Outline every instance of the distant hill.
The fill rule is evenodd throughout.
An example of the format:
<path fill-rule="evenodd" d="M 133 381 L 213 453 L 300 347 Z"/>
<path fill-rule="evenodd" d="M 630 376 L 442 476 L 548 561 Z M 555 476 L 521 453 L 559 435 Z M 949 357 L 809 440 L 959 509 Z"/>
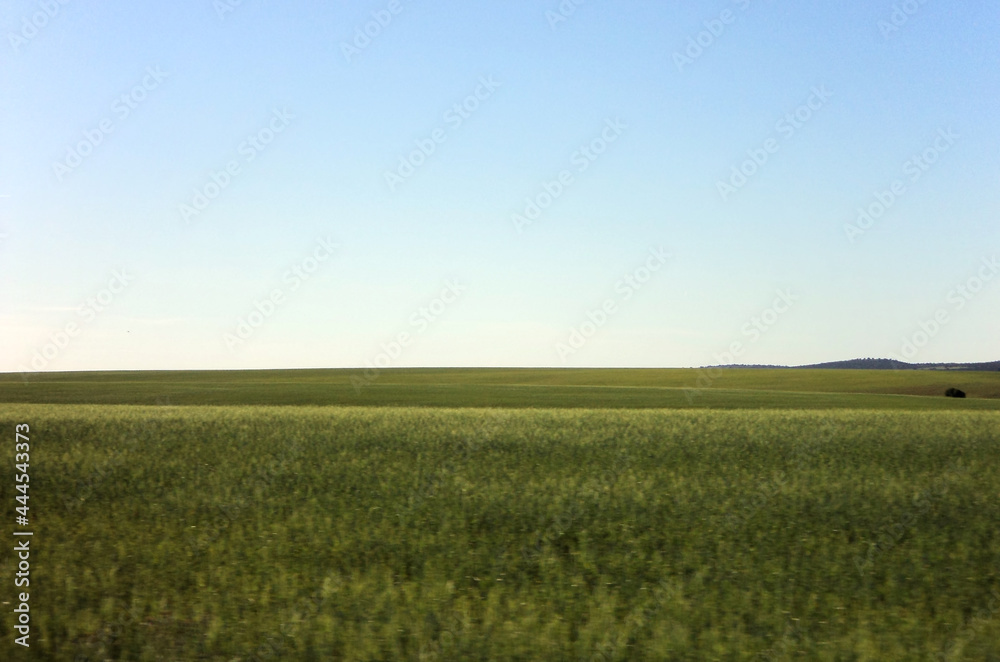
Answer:
<path fill-rule="evenodd" d="M 718 366 L 728 368 L 813 369 L 853 369 L 876 370 L 928 370 L 951 371 L 1000 371 L 1000 361 L 973 363 L 909 363 L 892 359 L 865 358 L 797 366 L 765 365 L 734 365 Z"/>
<path fill-rule="evenodd" d="M 802 368 L 825 369 L 861 369 L 884 370 L 942 370 L 965 371 L 1000 371 L 1000 361 L 973 363 L 909 363 L 892 359 L 884 359 L 866 358 L 843 361 L 831 362 L 795 367 Z"/>
<path fill-rule="evenodd" d="M 825 369 L 860 369 L 883 370 L 903 370 L 916 369 L 917 365 L 893 359 L 864 358 L 807 365 L 795 367 L 802 368 Z"/>

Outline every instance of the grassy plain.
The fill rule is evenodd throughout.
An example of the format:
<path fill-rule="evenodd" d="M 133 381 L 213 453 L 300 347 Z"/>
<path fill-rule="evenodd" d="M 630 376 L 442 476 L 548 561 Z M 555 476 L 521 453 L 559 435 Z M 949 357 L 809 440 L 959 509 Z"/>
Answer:
<path fill-rule="evenodd" d="M 861 370 L 637 369 L 387 369 L 368 372 L 353 370 L 204 371 L 76 373 L 0 374 L 0 402 L 71 404 L 292 405 L 609 408 L 768 408 L 981 409 L 1000 410 L 1000 372 L 881 371 Z M 942 397 L 947 387 L 957 387 L 969 393 L 965 401 Z"/>
<path fill-rule="evenodd" d="M 1000 373 L 735 370 L 383 370 L 366 376 L 359 371 L 65 373 L 0 379 L 0 431 L 31 425 L 32 650 L 14 647 L 11 613 L 0 621 L 0 659 L 85 660 L 843 660 L 1000 660 Z M 13 477 L 0 483 L 3 518 L 14 523 Z M 968 391 L 966 401 L 941 397 L 948 385 Z M 2 575 L 12 578 L 18 559 L 4 554 Z"/>

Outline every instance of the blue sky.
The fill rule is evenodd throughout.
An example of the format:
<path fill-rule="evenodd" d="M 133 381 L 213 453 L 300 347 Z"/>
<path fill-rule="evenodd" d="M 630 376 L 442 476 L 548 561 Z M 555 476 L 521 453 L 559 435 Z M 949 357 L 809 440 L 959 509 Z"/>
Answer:
<path fill-rule="evenodd" d="M 104 5 L 51 2 L 2 2 L 0 94 L 0 370 L 146 369 L 401 366 L 693 366 L 729 362 L 798 364 L 867 356 L 890 356 L 920 362 L 1000 359 L 1000 275 L 994 262 L 1000 238 L 1000 7 L 991 2 L 865 2 L 816 7 L 756 0 L 705 2 L 434 2 L 387 0 L 341 3 L 208 0 Z"/>

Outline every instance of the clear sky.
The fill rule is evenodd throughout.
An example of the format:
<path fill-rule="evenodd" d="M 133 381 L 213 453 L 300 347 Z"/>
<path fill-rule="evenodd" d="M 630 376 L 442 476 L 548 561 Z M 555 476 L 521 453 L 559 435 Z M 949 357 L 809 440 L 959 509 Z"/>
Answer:
<path fill-rule="evenodd" d="M 724 362 L 797 364 L 871 356 L 926 362 L 1000 360 L 1000 191 L 1000 4 L 984 1 L 797 3 L 760 0 L 673 2 L 374 0 L 336 3 L 187 0 L 163 4 L 37 0 L 0 2 L 0 371 L 33 370 L 408 366 L 695 366 Z"/>

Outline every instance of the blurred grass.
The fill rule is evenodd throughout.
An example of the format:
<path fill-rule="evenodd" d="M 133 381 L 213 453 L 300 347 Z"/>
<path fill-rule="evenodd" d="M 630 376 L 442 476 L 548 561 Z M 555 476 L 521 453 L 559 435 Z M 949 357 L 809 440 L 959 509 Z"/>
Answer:
<path fill-rule="evenodd" d="M 27 421 L 31 431 L 32 602 L 33 654 L 47 660 L 408 660 L 642 660 L 903 660 L 952 651 L 953 659 L 998 659 L 1000 618 L 978 618 L 1000 586 L 1000 416 L 997 412 L 559 410 L 297 407 L 181 407 L 0 405 L 0 428 Z M 11 619 L 1 619 L 0 659 L 15 659 Z M 13 479 L 0 484 L 7 522 L 14 518 Z M 2 572 L 10 578 L 16 560 L 5 554 Z"/>

